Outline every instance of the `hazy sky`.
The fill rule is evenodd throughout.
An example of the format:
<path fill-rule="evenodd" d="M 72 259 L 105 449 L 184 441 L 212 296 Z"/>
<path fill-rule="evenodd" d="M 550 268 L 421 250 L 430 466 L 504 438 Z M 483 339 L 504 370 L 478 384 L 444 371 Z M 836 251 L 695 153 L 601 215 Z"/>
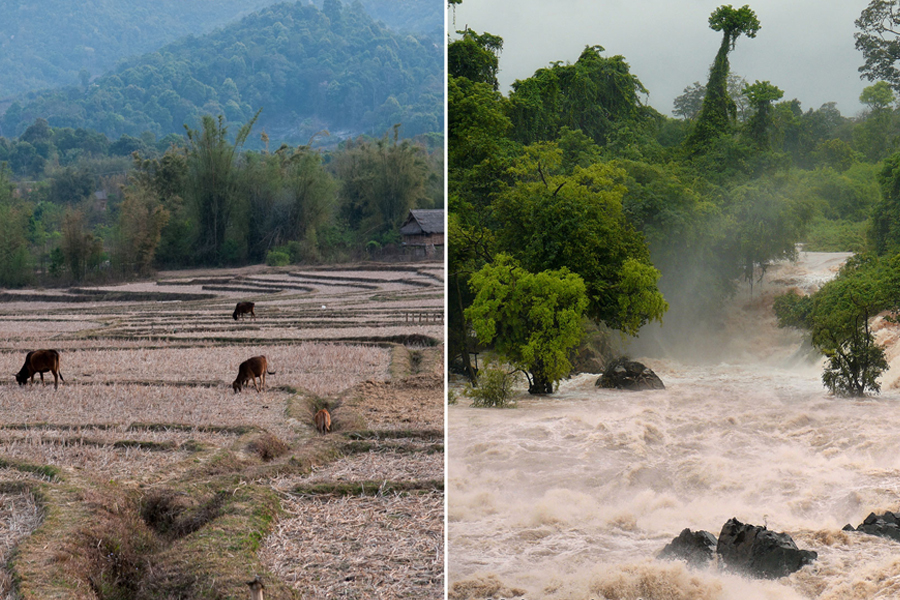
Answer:
<path fill-rule="evenodd" d="M 741 37 L 729 57 L 733 72 L 749 81 L 767 80 L 785 91 L 784 99 L 800 99 L 804 111 L 834 101 L 844 116 L 854 116 L 863 108 L 857 99 L 863 88 L 873 83 L 859 78 L 858 68 L 864 60 L 854 46 L 855 21 L 870 0 L 692 0 L 463 0 L 454 13 L 448 10 L 448 27 L 452 30 L 468 28 L 501 36 L 504 40 L 499 77 L 504 95 L 513 81 L 531 76 L 535 70 L 555 61 L 574 63 L 586 45 L 602 45 L 606 56 L 623 55 L 636 76 L 650 92 L 649 104 L 664 114 L 671 114 L 674 98 L 695 81 L 706 84 L 709 67 L 721 42 L 721 33 L 709 29 L 708 17 L 717 6 L 729 3 L 738 8 L 747 2 L 756 13 L 762 26 L 755 39 Z"/>

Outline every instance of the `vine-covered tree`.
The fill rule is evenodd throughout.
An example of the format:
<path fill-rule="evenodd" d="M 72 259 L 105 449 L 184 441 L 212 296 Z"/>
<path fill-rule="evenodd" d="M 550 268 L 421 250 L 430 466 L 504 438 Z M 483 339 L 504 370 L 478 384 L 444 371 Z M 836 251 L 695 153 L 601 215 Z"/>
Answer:
<path fill-rule="evenodd" d="M 784 94 L 782 90 L 767 81 L 757 81 L 753 84 L 746 86 L 744 90 L 752 109 L 752 114 L 747 123 L 747 130 L 750 137 L 757 146 L 762 149 L 768 149 L 770 145 L 770 139 L 774 122 L 774 110 L 773 103 L 781 99 Z"/>
<path fill-rule="evenodd" d="M 540 69 L 530 78 L 514 82 L 509 98 L 510 105 L 509 114 L 513 126 L 511 136 L 521 143 L 555 140 L 563 127 L 579 130 L 599 144 L 604 145 L 613 131 L 625 125 L 638 125 L 650 117 L 651 111 L 642 105 L 640 96 L 649 92 L 631 71 L 623 56 L 603 57 L 603 46 L 587 46 L 574 64 L 555 63 L 549 68 Z"/>
<path fill-rule="evenodd" d="M 453 77 L 463 77 L 473 82 L 486 84 L 496 91 L 499 87 L 497 76 L 499 65 L 499 54 L 502 49 L 503 41 L 501 37 L 486 32 L 478 34 L 468 28 L 463 31 L 457 31 L 462 37 L 449 43 L 447 49 L 448 74 Z"/>
<path fill-rule="evenodd" d="M 691 152 L 701 152 L 714 139 L 730 131 L 736 121 L 736 106 L 734 100 L 729 96 L 727 87 L 730 70 L 728 55 L 734 49 L 739 36 L 744 35 L 754 39 L 761 26 L 753 10 L 747 4 L 737 10 L 730 5 L 723 5 L 714 10 L 709 19 L 710 28 L 723 34 L 722 42 L 712 65 L 701 110 L 697 118 L 695 127 L 687 141 L 687 146 Z"/>

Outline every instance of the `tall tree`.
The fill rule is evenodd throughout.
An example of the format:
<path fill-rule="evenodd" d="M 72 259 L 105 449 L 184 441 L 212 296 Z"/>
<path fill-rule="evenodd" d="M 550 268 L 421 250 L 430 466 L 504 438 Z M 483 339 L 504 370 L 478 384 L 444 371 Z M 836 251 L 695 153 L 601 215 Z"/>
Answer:
<path fill-rule="evenodd" d="M 352 228 L 358 231 L 359 241 L 363 244 L 373 241 L 380 243 L 399 241 L 399 228 L 411 209 L 424 199 L 427 165 L 422 156 L 422 149 L 406 140 L 401 141 L 396 127 L 393 140 L 386 136 L 374 143 L 362 142 L 346 150 L 336 161 L 336 171 L 340 181 L 341 212 Z"/>
<path fill-rule="evenodd" d="M 207 264 L 220 262 L 228 228 L 237 201 L 238 177 L 237 157 L 255 122 L 256 116 L 239 129 L 233 144 L 228 140 L 224 116 L 219 115 L 218 120 L 206 114 L 202 119 L 202 130 L 193 130 L 187 127 L 188 146 L 186 151 L 188 174 L 186 199 L 196 216 L 198 226 L 196 248 L 196 257 Z"/>
<path fill-rule="evenodd" d="M 855 149 L 860 152 L 870 161 L 875 162 L 885 157 L 896 147 L 897 121 L 892 106 L 895 98 L 892 88 L 884 81 L 880 81 L 872 85 L 865 87 L 860 95 L 860 102 L 868 107 L 864 112 L 863 117 L 853 131 L 853 138 Z"/>
<path fill-rule="evenodd" d="M 739 37 L 743 35 L 753 39 L 761 26 L 753 10 L 747 4 L 737 10 L 730 5 L 723 5 L 714 10 L 709 19 L 710 28 L 723 34 L 722 42 L 712 65 L 701 110 L 694 129 L 686 142 L 688 149 L 693 153 L 702 152 L 710 141 L 730 131 L 736 119 L 736 105 L 733 99 L 729 96 L 727 87 L 730 68 L 728 57 L 729 52 L 733 50 Z"/>
<path fill-rule="evenodd" d="M 67 209 L 62 228 L 61 249 L 66 265 L 72 278 L 76 281 L 83 281 L 90 270 L 99 267 L 103 251 L 103 240 L 97 237 L 87 229 L 84 216 L 80 211 Z"/>
<path fill-rule="evenodd" d="M 26 284 L 31 280 L 30 261 L 28 250 L 28 241 L 25 234 L 28 230 L 29 214 L 20 207 L 14 206 L 12 202 L 12 187 L 8 178 L 8 169 L 4 163 L 0 163 L 0 287 L 18 287 Z"/>
<path fill-rule="evenodd" d="M 745 92 L 749 100 L 753 113 L 747 123 L 747 130 L 752 140 L 762 149 L 768 149 L 770 145 L 770 138 L 774 122 L 773 103 L 783 97 L 784 92 L 776 86 L 767 81 L 757 81 L 753 84 L 745 87 Z"/>
<path fill-rule="evenodd" d="M 125 192 L 125 198 L 119 209 L 119 220 L 118 237 L 115 258 L 126 277 L 134 274 L 145 278 L 151 274 L 157 248 L 161 239 L 162 231 L 169 219 L 170 213 L 150 189 L 142 187 L 133 187 Z"/>
<path fill-rule="evenodd" d="M 499 54 L 502 49 L 503 41 L 501 37 L 486 32 L 478 34 L 468 28 L 463 31 L 457 31 L 462 37 L 448 44 L 447 50 L 448 74 L 453 77 L 463 77 L 473 82 L 486 84 L 496 91 L 499 87 L 497 76 L 499 65 Z"/>
<path fill-rule="evenodd" d="M 900 3 L 896 0 L 871 0 L 854 24 L 860 31 L 855 34 L 856 48 L 862 52 L 865 63 L 859 67 L 860 76 L 872 81 L 884 81 L 889 83 L 894 90 L 900 92 L 900 70 L 896 65 L 900 57 Z"/>
<path fill-rule="evenodd" d="M 287 234 L 291 239 L 300 241 L 304 260 L 319 261 L 318 233 L 331 219 L 335 205 L 336 184 L 333 179 L 322 167 L 321 155 L 304 145 L 284 158 L 285 180 L 285 197 L 288 202 Z"/>
<path fill-rule="evenodd" d="M 821 380 L 833 394 L 847 396 L 863 396 L 869 391 L 877 392 L 881 389 L 877 379 L 888 366 L 884 350 L 877 344 L 871 329 L 871 319 L 886 309 L 894 314 L 888 318 L 895 320 L 900 298 L 900 259 L 861 254 L 851 258 L 842 267 L 837 277 L 811 296 L 800 296 L 794 291 L 776 298 L 774 307 L 780 326 L 808 330 L 812 345 L 828 358 Z"/>

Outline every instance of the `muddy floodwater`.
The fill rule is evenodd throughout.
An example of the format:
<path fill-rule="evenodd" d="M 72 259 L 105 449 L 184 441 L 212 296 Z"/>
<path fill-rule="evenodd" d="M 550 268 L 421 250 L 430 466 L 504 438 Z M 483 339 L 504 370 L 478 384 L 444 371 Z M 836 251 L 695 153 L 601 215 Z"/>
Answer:
<path fill-rule="evenodd" d="M 900 543 L 840 529 L 849 523 L 857 527 L 870 512 L 900 511 L 900 366 L 895 328 L 879 321 L 875 327 L 894 368 L 883 377 L 881 395 L 855 400 L 831 397 L 821 384 L 821 363 L 805 360 L 799 333 L 777 329 L 771 310 L 771 297 L 792 286 L 807 291 L 827 280 L 846 255 L 802 254 L 800 262 L 773 268 L 762 287 L 738 295 L 713 354 L 697 359 L 673 345 L 648 357 L 635 356 L 656 370 L 668 389 L 635 393 L 594 388 L 595 375 L 581 375 L 565 382 L 554 396 L 530 399 L 524 392 L 515 410 L 473 409 L 465 398 L 449 409 L 449 584 L 459 597 L 510 597 L 576 599 L 852 599 L 900 597 Z M 789 533 L 800 548 L 817 551 L 819 560 L 788 577 L 767 582 L 719 572 L 715 566 L 699 570 L 654 558 L 684 527 L 718 534 L 723 524 L 731 518 Z"/>

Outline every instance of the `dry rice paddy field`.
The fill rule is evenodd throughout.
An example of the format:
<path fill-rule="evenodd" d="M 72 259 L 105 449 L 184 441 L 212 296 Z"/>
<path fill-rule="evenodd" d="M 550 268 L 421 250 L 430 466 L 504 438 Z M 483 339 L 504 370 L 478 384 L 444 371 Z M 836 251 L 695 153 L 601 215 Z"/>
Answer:
<path fill-rule="evenodd" d="M 273 269 L 264 267 L 161 273 L 155 281 L 113 286 L 69 289 L 0 290 L 0 392 L 0 598 L 142 599 L 161 598 L 248 598 L 248 582 L 260 576 L 267 599 L 370 598 L 443 598 L 443 269 L 440 263 L 405 264 Z M 57 348 L 64 382 L 20 386 L 14 380 L 28 350 Z M 264 354 L 270 364 L 266 390 L 258 394 L 252 384 L 235 394 L 231 385 L 242 360 Z M 322 436 L 314 429 L 312 415 L 323 406 L 331 409 L 334 432 Z M 232 319 L 236 301 L 255 301 L 255 318 Z"/>

